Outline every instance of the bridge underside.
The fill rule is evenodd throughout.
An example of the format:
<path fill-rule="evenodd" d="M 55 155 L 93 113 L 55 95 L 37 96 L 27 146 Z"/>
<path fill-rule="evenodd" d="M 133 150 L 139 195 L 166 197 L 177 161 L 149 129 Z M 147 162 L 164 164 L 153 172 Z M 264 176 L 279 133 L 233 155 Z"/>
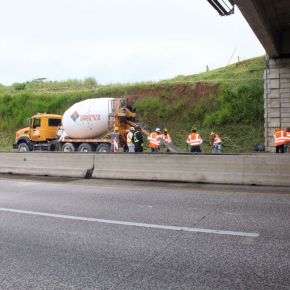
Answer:
<path fill-rule="evenodd" d="M 245 18 L 261 43 L 265 49 L 268 56 L 268 65 L 264 75 L 265 121 L 265 144 L 268 151 L 275 152 L 273 136 L 275 132 L 275 128 L 279 127 L 283 129 L 290 127 L 290 0 L 235 0 L 234 2 L 239 8 Z"/>
<path fill-rule="evenodd" d="M 240 10 L 265 49 L 270 58 L 277 58 L 290 57 L 290 0 L 234 0 Z"/>

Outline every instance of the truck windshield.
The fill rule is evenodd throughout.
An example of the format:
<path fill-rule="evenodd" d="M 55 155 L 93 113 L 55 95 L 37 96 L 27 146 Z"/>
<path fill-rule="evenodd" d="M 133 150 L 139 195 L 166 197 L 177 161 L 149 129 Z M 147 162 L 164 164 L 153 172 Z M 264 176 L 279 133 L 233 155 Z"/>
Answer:
<path fill-rule="evenodd" d="M 33 124 L 33 128 L 40 127 L 41 125 L 41 119 L 34 119 Z"/>

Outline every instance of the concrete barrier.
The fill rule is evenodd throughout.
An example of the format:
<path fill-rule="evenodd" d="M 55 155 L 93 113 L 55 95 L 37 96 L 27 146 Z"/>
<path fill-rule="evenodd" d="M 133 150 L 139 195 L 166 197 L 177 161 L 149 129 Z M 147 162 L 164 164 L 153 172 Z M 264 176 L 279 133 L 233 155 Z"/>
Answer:
<path fill-rule="evenodd" d="M 57 176 L 82 178 L 87 177 L 111 179 L 151 180 L 162 181 L 200 182 L 207 183 L 235 184 L 285 186 L 290 186 L 290 154 L 264 154 L 242 155 L 198 155 L 186 154 L 182 155 L 174 154 L 86 154 L 53 153 L 0 153 L 0 173 Z"/>
<path fill-rule="evenodd" d="M 290 154 L 264 154 L 242 155 L 177 155 L 147 154 L 117 154 L 113 155 L 107 154 L 100 154 L 95 156 L 94 170 L 92 177 L 97 178 L 122 179 L 143 180 L 195 182 L 210 183 L 239 184 L 254 185 L 290 186 Z"/>
<path fill-rule="evenodd" d="M 7 173 L 18 174 L 33 175 L 71 177 L 85 178 L 92 171 L 94 162 L 94 155 L 86 154 L 77 154 L 55 153 L 0 153 L 0 173 Z"/>
<path fill-rule="evenodd" d="M 143 180 L 177 181 L 190 182 L 219 183 L 243 184 L 243 156 L 239 155 L 178 155 L 146 154 L 99 154 L 95 156 L 93 176 L 95 178 L 128 179 Z"/>
<path fill-rule="evenodd" d="M 256 155 L 252 155 L 244 156 L 244 184 L 268 185 L 285 186 L 290 186 L 290 154 L 261 154 Z"/>

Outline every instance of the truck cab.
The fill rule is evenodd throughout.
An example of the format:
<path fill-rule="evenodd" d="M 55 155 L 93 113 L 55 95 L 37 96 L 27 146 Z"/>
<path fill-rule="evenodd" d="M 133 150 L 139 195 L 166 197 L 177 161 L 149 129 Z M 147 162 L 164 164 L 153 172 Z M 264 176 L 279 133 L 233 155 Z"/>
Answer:
<path fill-rule="evenodd" d="M 62 122 L 62 116 L 53 114 L 46 114 L 38 113 L 30 118 L 28 121 L 28 127 L 18 130 L 16 134 L 15 144 L 13 144 L 13 148 L 14 148 L 21 152 L 31 151 L 35 148 L 33 147 L 39 145 L 48 144 L 49 145 L 52 141 L 56 139 L 57 131 Z"/>

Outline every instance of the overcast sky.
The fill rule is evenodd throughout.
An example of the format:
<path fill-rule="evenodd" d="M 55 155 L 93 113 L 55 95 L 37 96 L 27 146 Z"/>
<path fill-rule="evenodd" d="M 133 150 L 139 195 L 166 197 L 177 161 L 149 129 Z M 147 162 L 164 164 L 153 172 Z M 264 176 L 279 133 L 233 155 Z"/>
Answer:
<path fill-rule="evenodd" d="M 100 84 L 148 81 L 155 81 L 171 78 L 181 74 L 187 75 L 205 71 L 206 64 L 211 69 L 226 66 L 236 48 L 232 62 L 236 62 L 238 55 L 241 60 L 265 54 L 264 50 L 239 11 L 232 16 L 222 17 L 210 6 L 206 0 L 24 0 L 0 0 L 1 7 L 0 28 L 0 83 L 7 85 L 16 82 L 24 82 L 40 77 L 45 77 L 50 80 L 84 79 L 88 77 L 94 77 Z"/>

